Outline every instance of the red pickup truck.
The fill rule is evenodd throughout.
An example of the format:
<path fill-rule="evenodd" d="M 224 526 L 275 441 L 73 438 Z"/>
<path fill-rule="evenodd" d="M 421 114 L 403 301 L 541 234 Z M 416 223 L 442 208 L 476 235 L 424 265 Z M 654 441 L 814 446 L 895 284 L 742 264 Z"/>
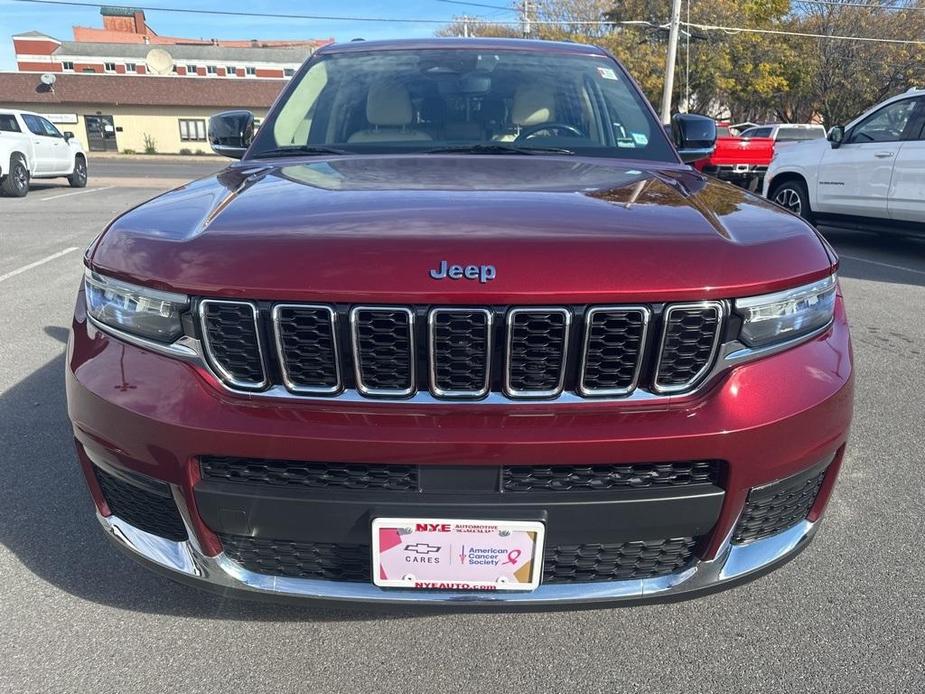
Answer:
<path fill-rule="evenodd" d="M 695 162 L 693 166 L 704 173 L 736 184 L 753 191 L 760 189 L 763 179 L 774 153 L 774 139 L 769 137 L 759 137 L 745 138 L 732 135 L 728 127 L 719 126 L 717 130 L 718 135 L 713 154 L 708 158 Z"/>

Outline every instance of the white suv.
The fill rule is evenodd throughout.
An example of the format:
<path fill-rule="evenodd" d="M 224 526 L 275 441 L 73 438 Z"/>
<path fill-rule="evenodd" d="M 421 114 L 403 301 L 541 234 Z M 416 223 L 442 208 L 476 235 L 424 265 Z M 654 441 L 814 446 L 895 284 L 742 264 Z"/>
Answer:
<path fill-rule="evenodd" d="M 23 197 L 28 193 L 30 179 L 43 178 L 66 177 L 72 187 L 83 188 L 87 182 L 87 157 L 81 144 L 71 132 L 62 133 L 46 118 L 38 114 L 24 111 L 0 109 L 0 194 L 15 197 Z"/>
<path fill-rule="evenodd" d="M 845 126 L 835 126 L 829 132 L 827 140 L 813 140 L 777 149 L 764 181 L 763 195 L 810 221 L 822 224 L 867 229 L 925 233 L 925 89 L 913 89 L 879 104 Z"/>

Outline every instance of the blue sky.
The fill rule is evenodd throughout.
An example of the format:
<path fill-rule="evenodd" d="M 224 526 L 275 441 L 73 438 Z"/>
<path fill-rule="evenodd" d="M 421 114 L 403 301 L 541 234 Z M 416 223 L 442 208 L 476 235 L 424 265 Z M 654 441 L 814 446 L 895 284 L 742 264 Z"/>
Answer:
<path fill-rule="evenodd" d="M 193 15 L 152 11 L 146 11 L 148 23 L 160 34 L 199 38 L 263 38 L 267 39 L 335 37 L 339 42 L 359 37 L 370 39 L 431 36 L 439 24 L 421 22 L 405 23 L 381 23 Z M 515 19 L 514 13 L 501 10 L 464 6 L 432 0 L 278 0 L 263 2 L 237 0 L 186 2 L 179 0 L 142 0 L 139 5 L 237 11 L 252 11 L 356 17 L 382 17 L 424 20 L 449 20 L 463 14 L 493 19 Z M 15 70 L 15 62 L 10 35 L 32 30 L 38 30 L 62 40 L 72 40 L 72 25 L 102 26 L 98 8 L 32 4 L 10 0 L 0 0 L 0 70 Z M 472 0 L 486 4 L 508 6 L 508 0 Z M 107 0 L 107 4 L 118 4 L 118 0 Z"/>

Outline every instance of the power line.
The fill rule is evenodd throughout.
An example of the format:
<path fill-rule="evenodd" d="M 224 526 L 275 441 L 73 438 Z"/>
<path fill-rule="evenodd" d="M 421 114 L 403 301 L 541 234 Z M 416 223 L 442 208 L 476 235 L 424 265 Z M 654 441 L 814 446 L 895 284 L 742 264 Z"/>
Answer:
<path fill-rule="evenodd" d="M 436 2 L 440 2 L 450 4 L 468 6 L 503 10 L 507 12 L 513 12 L 516 10 L 512 7 L 503 7 L 505 6 L 487 4 L 472 2 L 468 2 L 461 0 L 435 0 Z"/>
<path fill-rule="evenodd" d="M 836 0 L 794 0 L 795 3 L 800 4 L 821 5 L 835 7 L 843 7 L 860 8 L 890 11 L 925 11 L 925 7 L 894 5 L 874 4 L 870 4 L 851 2 L 839 2 Z"/>
<path fill-rule="evenodd" d="M 881 38 L 841 35 L 819 34 L 804 32 L 720 26 L 682 22 L 686 26 L 707 31 L 722 31 L 729 34 L 744 33 L 753 33 L 771 35 L 793 36 L 807 38 L 819 38 L 837 40 L 851 40 L 864 42 L 881 43 L 900 45 L 925 45 L 925 40 L 914 40 Z"/>

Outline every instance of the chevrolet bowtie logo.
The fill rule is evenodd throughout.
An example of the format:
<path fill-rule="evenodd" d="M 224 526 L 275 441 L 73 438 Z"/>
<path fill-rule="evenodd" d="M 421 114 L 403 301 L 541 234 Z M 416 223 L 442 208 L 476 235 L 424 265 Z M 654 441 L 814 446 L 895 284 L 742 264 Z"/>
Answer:
<path fill-rule="evenodd" d="M 414 544 L 407 544 L 404 548 L 405 551 L 409 551 L 421 554 L 429 554 L 438 552 L 441 548 L 440 546 L 435 546 L 424 543 L 418 543 Z"/>

